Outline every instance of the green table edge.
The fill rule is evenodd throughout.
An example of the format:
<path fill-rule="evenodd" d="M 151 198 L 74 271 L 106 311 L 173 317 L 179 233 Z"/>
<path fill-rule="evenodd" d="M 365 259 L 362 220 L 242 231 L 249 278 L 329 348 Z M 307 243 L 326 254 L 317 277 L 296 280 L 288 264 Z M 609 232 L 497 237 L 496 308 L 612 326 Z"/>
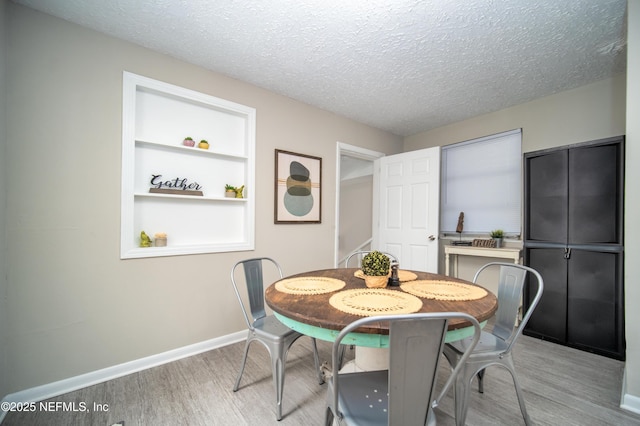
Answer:
<path fill-rule="evenodd" d="M 305 335 L 319 339 L 324 341 L 333 342 L 339 333 L 338 331 L 310 325 L 291 319 L 278 313 L 274 312 L 274 314 L 279 321 L 293 330 Z M 388 335 L 357 333 L 351 333 L 342 340 L 343 344 L 375 348 L 389 348 Z M 454 342 L 472 336 L 474 332 L 473 326 L 447 331 L 445 338 L 446 343 Z M 487 321 L 480 322 L 481 329 L 486 325 Z"/>

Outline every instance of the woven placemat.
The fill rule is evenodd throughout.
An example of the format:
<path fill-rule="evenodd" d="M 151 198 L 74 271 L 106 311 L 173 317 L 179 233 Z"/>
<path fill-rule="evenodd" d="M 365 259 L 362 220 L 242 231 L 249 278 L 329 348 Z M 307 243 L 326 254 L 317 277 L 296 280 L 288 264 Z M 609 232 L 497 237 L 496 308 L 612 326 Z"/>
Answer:
<path fill-rule="evenodd" d="M 402 270 L 398 270 L 398 277 L 401 283 L 402 282 L 411 281 L 417 279 L 417 275 L 414 273 L 410 271 Z M 357 270 L 354 274 L 355 277 L 359 278 L 364 279 L 364 275 L 362 271 L 363 270 Z"/>
<path fill-rule="evenodd" d="M 401 289 L 416 296 L 426 298 L 440 300 L 460 301 L 481 299 L 487 295 L 487 291 L 481 287 L 452 281 L 436 280 L 419 280 L 401 284 Z"/>
<path fill-rule="evenodd" d="M 343 281 L 338 279 L 326 277 L 297 277 L 293 278 L 290 278 L 279 281 L 275 284 L 275 288 L 279 291 L 284 293 L 301 295 L 306 294 L 321 294 L 328 293 L 342 289 L 347 284 Z"/>
<path fill-rule="evenodd" d="M 355 315 L 364 316 L 371 316 L 385 314 L 406 314 L 418 312 L 422 307 L 423 303 L 419 298 L 403 292 L 395 290 L 372 288 L 366 288 L 364 289 L 357 289 L 345 290 L 332 295 L 329 301 L 333 307 L 343 312 Z"/>

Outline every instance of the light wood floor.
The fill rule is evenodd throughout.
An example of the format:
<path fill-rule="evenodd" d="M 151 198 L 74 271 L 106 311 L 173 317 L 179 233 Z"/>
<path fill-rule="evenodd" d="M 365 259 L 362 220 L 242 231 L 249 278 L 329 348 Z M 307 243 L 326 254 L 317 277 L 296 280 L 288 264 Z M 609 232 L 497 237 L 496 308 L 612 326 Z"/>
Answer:
<path fill-rule="evenodd" d="M 64 412 L 9 413 L 1 426 L 21 425 L 109 425 L 122 421 L 128 426 L 139 425 L 303 425 L 321 425 L 324 418 L 326 385 L 318 385 L 313 372 L 313 361 L 308 338 L 302 338 L 294 345 L 289 354 L 284 395 L 284 419 L 277 423 L 274 413 L 274 395 L 266 350 L 257 343 L 252 346 L 240 390 L 232 392 L 244 343 L 235 344 L 60 396 L 50 401 L 85 403 L 90 411 L 95 403 L 108 406 L 107 412 Z M 640 425 L 640 416 L 619 409 L 623 363 L 528 337 L 522 336 L 515 349 L 516 365 L 531 419 L 537 425 L 568 426 L 613 425 Z M 467 425 L 524 425 L 508 372 L 498 367 L 487 370 L 484 394 L 473 392 L 467 421 Z M 437 416 L 439 425 L 454 425 L 452 396 L 448 395 L 441 405 Z M 318 342 L 321 360 L 330 360 L 330 343 Z M 439 374 L 440 385 L 445 382 L 449 369 L 444 357 Z"/>

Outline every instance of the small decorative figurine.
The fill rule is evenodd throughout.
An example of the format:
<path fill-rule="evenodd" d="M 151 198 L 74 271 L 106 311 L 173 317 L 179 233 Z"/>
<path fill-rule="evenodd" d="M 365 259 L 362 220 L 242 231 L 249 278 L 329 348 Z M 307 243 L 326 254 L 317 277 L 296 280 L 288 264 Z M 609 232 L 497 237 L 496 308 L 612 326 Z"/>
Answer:
<path fill-rule="evenodd" d="M 463 231 L 464 219 L 464 212 L 460 212 L 456 229 L 456 231 L 459 235 L 459 240 L 457 241 L 452 241 L 451 244 L 457 246 L 472 246 L 472 241 L 462 241 L 461 236 Z"/>
<path fill-rule="evenodd" d="M 464 212 L 460 212 L 457 225 L 456 230 L 457 233 L 461 234 L 463 230 L 464 218 Z"/>
<path fill-rule="evenodd" d="M 140 247 L 151 247 L 152 243 L 151 238 L 144 232 L 146 231 L 141 231 L 140 238 L 141 238 Z"/>

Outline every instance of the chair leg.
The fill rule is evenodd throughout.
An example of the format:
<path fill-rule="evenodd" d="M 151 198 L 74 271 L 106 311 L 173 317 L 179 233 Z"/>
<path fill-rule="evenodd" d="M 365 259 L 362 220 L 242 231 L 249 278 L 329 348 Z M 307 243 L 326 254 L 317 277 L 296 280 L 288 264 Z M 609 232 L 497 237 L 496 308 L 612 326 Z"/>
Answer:
<path fill-rule="evenodd" d="M 246 341 L 244 353 L 242 361 L 241 366 L 237 379 L 233 388 L 234 393 L 238 390 L 243 373 L 246 363 L 249 348 L 251 341 L 252 340 L 248 337 Z"/>
<path fill-rule="evenodd" d="M 470 396 L 470 390 L 471 382 L 475 374 L 469 366 L 463 367 L 456 378 L 454 389 L 455 419 L 457 426 L 464 426 L 466 421 L 466 417 L 468 409 L 468 405 Z"/>
<path fill-rule="evenodd" d="M 284 365 L 286 361 L 284 358 L 286 350 L 282 347 L 278 347 L 274 352 L 277 353 L 271 353 L 272 369 L 273 380 L 276 394 L 276 417 L 279 422 L 282 418 L 282 401 L 284 382 Z"/>
<path fill-rule="evenodd" d="M 483 380 L 485 372 L 485 369 L 483 369 L 479 371 L 477 375 L 478 379 L 478 383 L 479 393 L 484 393 Z"/>
<path fill-rule="evenodd" d="M 347 347 L 346 345 L 342 344 L 339 349 L 338 364 L 337 366 L 334 366 L 336 372 L 340 371 L 342 368 L 344 364 L 344 359 Z"/>
<path fill-rule="evenodd" d="M 332 426 L 334 418 L 333 412 L 332 411 L 330 407 L 327 407 L 326 411 L 325 420 L 325 426 Z"/>
<path fill-rule="evenodd" d="M 324 378 L 320 365 L 319 354 L 318 355 L 317 343 L 315 338 L 312 338 L 312 342 L 314 357 L 315 369 L 318 377 L 318 381 L 320 385 L 324 384 L 325 383 Z"/>
<path fill-rule="evenodd" d="M 345 345 L 341 345 L 339 349 L 338 360 L 338 365 L 332 367 L 334 368 L 336 372 L 340 371 L 343 365 L 345 353 L 346 349 L 345 350 Z"/>
<path fill-rule="evenodd" d="M 503 365 L 505 365 L 509 371 L 512 377 L 522 415 L 526 425 L 530 425 L 531 421 L 529 417 L 526 409 L 524 397 L 518 381 L 516 376 L 515 367 L 513 363 L 513 359 L 510 357 L 507 359 L 505 359 Z"/>
<path fill-rule="evenodd" d="M 427 426 L 436 426 L 437 424 L 437 420 L 435 412 L 433 408 L 432 408 L 430 409 L 429 409 L 427 417 Z"/>

